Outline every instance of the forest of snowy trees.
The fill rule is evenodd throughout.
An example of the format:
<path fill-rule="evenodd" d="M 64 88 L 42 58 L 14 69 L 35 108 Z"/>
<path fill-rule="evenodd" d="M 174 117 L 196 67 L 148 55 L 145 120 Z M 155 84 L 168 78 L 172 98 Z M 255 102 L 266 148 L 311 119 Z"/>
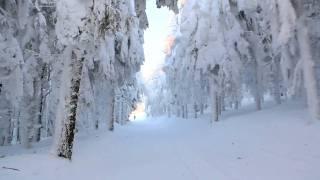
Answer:
<path fill-rule="evenodd" d="M 143 92 L 144 88 L 136 76 L 144 61 L 144 30 L 149 27 L 146 11 L 146 0 L 0 0 L 0 146 L 6 145 L 21 144 L 28 148 L 34 143 L 49 137 L 54 137 L 58 156 L 71 159 L 74 134 L 79 131 L 104 128 L 113 131 L 115 122 L 124 125 L 144 93 L 149 96 L 147 103 L 153 115 L 167 114 L 185 118 L 197 117 L 207 111 L 212 113 L 211 122 L 218 121 L 225 110 L 240 108 L 242 99 L 249 95 L 254 98 L 257 110 L 262 110 L 265 95 L 271 95 L 277 105 L 288 99 L 301 99 L 306 101 L 311 114 L 316 120 L 320 118 L 320 1 L 314 0 L 153 0 L 158 7 L 167 7 L 175 13 L 172 32 L 168 38 L 171 43 L 167 51 L 163 77 L 160 77 L 152 92 Z"/>
<path fill-rule="evenodd" d="M 320 119 L 320 108 L 319 104 L 320 88 L 319 62 L 320 56 L 319 52 L 320 44 L 320 1 L 314 0 L 282 0 L 258 1 L 236 0 L 187 0 L 182 2 L 180 9 L 173 21 L 173 29 L 168 38 L 171 42 L 167 55 L 164 69 L 166 81 L 156 93 L 155 98 L 150 100 L 150 104 L 157 102 L 152 110 L 152 114 L 175 114 L 180 117 L 186 118 L 191 115 L 196 118 L 198 113 L 203 114 L 205 108 L 209 108 L 212 113 L 212 121 L 218 121 L 223 112 L 227 109 L 238 109 L 241 104 L 241 100 L 249 95 L 254 98 L 257 110 L 261 110 L 264 102 L 264 96 L 269 94 L 273 97 L 275 104 L 280 104 L 288 99 L 299 99 L 306 100 L 311 114 L 316 119 Z"/>
<path fill-rule="evenodd" d="M 142 0 L 133 1 L 119 0 L 98 0 L 88 1 L 68 0 L 63 1 L 47 0 L 0 0 L 0 89 L 0 145 L 5 145 L 21 143 L 28 148 L 33 143 L 54 135 L 56 140 L 59 156 L 70 158 L 74 133 L 79 130 L 86 129 L 97 129 L 103 126 L 113 130 L 115 122 L 123 124 L 128 120 L 128 116 L 140 98 L 141 90 L 135 78 L 135 73 L 138 72 L 144 60 L 143 47 L 143 32 L 148 26 L 145 10 L 146 2 Z"/>

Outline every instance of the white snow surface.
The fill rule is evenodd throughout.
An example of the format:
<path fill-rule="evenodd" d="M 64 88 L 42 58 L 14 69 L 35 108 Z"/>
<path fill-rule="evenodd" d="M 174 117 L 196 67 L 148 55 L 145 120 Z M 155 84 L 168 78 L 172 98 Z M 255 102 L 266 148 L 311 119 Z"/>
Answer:
<path fill-rule="evenodd" d="M 118 127 L 114 133 L 99 131 L 89 135 L 78 135 L 75 146 L 73 159 L 71 162 L 57 158 L 49 153 L 50 142 L 42 142 L 40 146 L 32 150 L 22 151 L 16 146 L 8 147 L 0 147 L 0 180 L 65 180 L 130 180 L 202 180 L 319 180 L 320 176 L 320 123 L 311 120 L 305 108 L 293 102 L 276 107 L 266 106 L 263 111 L 257 112 L 249 106 L 240 111 L 226 112 L 221 121 L 210 126 L 209 116 L 204 116 L 198 119 L 158 118 L 152 118 L 142 121 L 135 121 L 124 127 Z M 2 167 L 19 169 L 20 171 L 6 169 Z"/>

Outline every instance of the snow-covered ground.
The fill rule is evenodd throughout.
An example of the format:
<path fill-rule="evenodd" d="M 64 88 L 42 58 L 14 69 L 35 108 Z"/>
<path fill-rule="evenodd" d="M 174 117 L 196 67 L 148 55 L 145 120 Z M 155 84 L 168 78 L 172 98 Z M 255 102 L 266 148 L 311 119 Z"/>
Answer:
<path fill-rule="evenodd" d="M 26 151 L 16 151 L 17 147 L 0 147 L 0 156 L 7 155 L 0 159 L 0 180 L 72 180 L 196 180 L 320 180 L 320 123 L 309 119 L 305 108 L 295 103 L 291 103 L 276 107 L 266 107 L 263 111 L 257 112 L 248 107 L 240 111 L 227 113 L 221 122 L 216 123 L 211 127 L 207 116 L 199 119 L 181 119 L 153 118 L 143 121 L 131 122 L 128 126 L 118 127 L 114 133 L 104 132 L 97 132 L 85 138 L 79 136 L 76 141 L 74 155 L 72 162 L 59 159 L 49 153 L 49 147 L 44 147 Z M 5 168 L 16 168 L 18 171 Z"/>

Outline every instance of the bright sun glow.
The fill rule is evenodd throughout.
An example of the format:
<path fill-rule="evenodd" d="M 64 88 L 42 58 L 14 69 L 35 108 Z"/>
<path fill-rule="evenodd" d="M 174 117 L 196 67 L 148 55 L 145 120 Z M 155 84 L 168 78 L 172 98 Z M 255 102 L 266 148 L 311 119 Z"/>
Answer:
<path fill-rule="evenodd" d="M 137 107 L 131 114 L 129 119 L 132 121 L 143 120 L 146 118 L 145 107 L 145 103 L 143 102 L 139 103 L 138 103 Z"/>
<path fill-rule="evenodd" d="M 180 6 L 183 6 L 186 2 L 188 0 L 180 0 L 178 1 Z"/>
<path fill-rule="evenodd" d="M 147 0 L 147 14 L 149 21 L 149 28 L 145 32 L 144 37 L 145 41 L 144 46 L 145 58 L 145 62 L 141 69 L 141 74 L 144 82 L 149 88 L 153 86 L 148 86 L 153 83 L 153 79 L 157 76 L 163 73 L 162 69 L 166 55 L 169 53 L 172 46 L 174 42 L 173 36 L 168 36 L 171 32 L 170 25 L 172 22 L 172 18 L 174 14 L 166 8 L 157 9 L 155 2 L 151 0 Z M 139 104 L 136 110 L 132 112 L 131 117 L 130 115 L 130 120 L 142 120 L 146 118 L 145 108 L 145 102 Z"/>
<path fill-rule="evenodd" d="M 153 79 L 155 75 L 158 75 L 161 71 L 167 51 L 169 51 L 173 41 L 173 38 L 167 38 L 170 33 L 170 27 L 169 29 L 171 18 L 172 20 L 173 13 L 166 8 L 158 9 L 154 1 L 150 0 L 147 3 L 147 13 L 149 21 L 149 28 L 145 32 L 145 42 L 144 46 L 145 56 L 145 62 L 141 70 L 143 80 L 147 83 L 149 81 Z"/>
<path fill-rule="evenodd" d="M 174 36 L 170 35 L 166 38 L 165 45 L 165 53 L 168 55 L 172 54 L 171 53 L 172 46 L 174 45 L 175 40 Z"/>

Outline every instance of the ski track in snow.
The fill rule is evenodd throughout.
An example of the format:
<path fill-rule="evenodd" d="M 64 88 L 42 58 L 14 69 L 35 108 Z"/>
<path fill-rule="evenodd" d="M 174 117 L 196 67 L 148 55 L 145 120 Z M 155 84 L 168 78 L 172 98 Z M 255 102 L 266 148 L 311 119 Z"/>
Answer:
<path fill-rule="evenodd" d="M 186 180 L 319 180 L 320 174 L 318 167 L 320 167 L 320 122 L 313 121 L 308 117 L 306 109 L 294 103 L 291 103 L 276 107 L 267 107 L 261 112 L 251 111 L 252 107 L 247 107 L 240 111 L 227 112 L 222 120 L 211 127 L 209 123 L 209 114 L 197 119 L 184 119 L 152 118 L 148 120 L 132 122 L 126 126 L 118 127 L 114 133 L 100 131 L 93 133 L 88 137 L 78 136 L 75 144 L 73 161 L 71 162 L 54 157 L 49 151 L 48 142 L 33 150 L 19 151 L 17 146 L 9 147 L 0 147 L 0 155 L 7 155 L 0 159 L 0 180 L 56 180 L 72 179 L 83 180 L 160 180 L 169 179 L 175 180 L 179 179 Z M 3 167 L 20 169 L 20 171 L 14 171 Z"/>

